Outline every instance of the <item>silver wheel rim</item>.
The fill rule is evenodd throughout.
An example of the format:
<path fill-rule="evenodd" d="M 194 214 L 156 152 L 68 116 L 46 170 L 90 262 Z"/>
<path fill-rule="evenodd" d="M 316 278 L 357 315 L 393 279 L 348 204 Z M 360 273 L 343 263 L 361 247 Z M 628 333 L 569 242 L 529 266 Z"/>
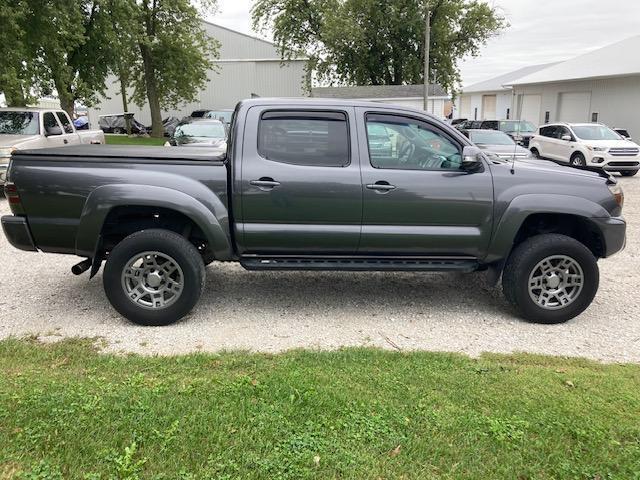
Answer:
<path fill-rule="evenodd" d="M 178 263 L 171 256 L 155 251 L 147 251 L 134 255 L 126 264 L 121 275 L 121 284 L 128 299 L 139 307 L 154 310 L 166 308 L 176 302 L 181 295 L 184 287 L 184 274 Z"/>
<path fill-rule="evenodd" d="M 570 306 L 579 296 L 584 286 L 584 276 L 582 268 L 577 261 L 570 257 L 562 255 L 548 256 L 538 263 L 533 269 L 529 277 L 528 291 L 531 298 L 539 307 L 549 310 L 558 310 Z"/>
<path fill-rule="evenodd" d="M 573 162 L 572 162 L 574 166 L 582 166 L 582 161 L 580 157 L 574 157 Z"/>

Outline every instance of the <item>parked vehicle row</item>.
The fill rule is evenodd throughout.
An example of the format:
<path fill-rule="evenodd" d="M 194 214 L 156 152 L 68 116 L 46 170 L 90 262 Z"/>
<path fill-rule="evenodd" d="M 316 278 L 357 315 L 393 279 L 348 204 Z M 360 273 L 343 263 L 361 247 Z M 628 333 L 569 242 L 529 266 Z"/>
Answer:
<path fill-rule="evenodd" d="M 85 144 L 104 144 L 104 133 L 100 130 L 83 130 L 77 131 L 66 111 L 34 108 L 0 108 L 0 186 L 4 183 L 11 153 L 16 150 Z"/>
<path fill-rule="evenodd" d="M 512 138 L 519 144 L 525 147 L 528 147 L 530 139 L 534 134 L 536 130 L 535 126 L 531 122 L 524 120 L 468 120 L 455 125 L 459 130 L 484 129 L 498 130 L 504 132 Z"/>
<path fill-rule="evenodd" d="M 602 172 L 581 171 L 546 162 L 524 160 L 516 164 L 483 153 L 456 129 L 423 112 L 383 103 L 330 100 L 255 99 L 241 102 L 235 110 L 226 154 L 215 154 L 207 148 L 122 147 L 75 147 L 14 152 L 5 189 L 13 215 L 2 217 L 2 226 L 11 244 L 23 250 L 77 255 L 85 259 L 72 268 L 77 275 L 89 269 L 93 277 L 107 259 L 103 276 L 105 292 L 113 307 L 128 319 L 143 325 L 164 325 L 177 321 L 195 307 L 205 284 L 205 265 L 215 260 L 239 262 L 247 270 L 486 271 L 492 283 L 501 278 L 505 296 L 522 317 L 538 322 L 558 324 L 576 316 L 590 305 L 598 288 L 598 259 L 612 255 L 624 247 L 626 223 L 621 216 L 624 195 L 614 179 Z M 452 291 L 450 302 L 465 292 Z"/>
<path fill-rule="evenodd" d="M 519 145 L 509 136 L 501 131 L 495 130 L 469 129 L 471 130 L 462 130 L 462 133 L 481 149 L 489 155 L 508 160 L 521 160 L 531 157 L 531 153 L 525 148 Z"/>

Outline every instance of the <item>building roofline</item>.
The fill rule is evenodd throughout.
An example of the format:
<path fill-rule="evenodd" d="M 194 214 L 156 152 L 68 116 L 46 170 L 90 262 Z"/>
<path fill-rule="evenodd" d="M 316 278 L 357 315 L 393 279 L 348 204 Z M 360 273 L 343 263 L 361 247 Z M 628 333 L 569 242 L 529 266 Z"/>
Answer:
<path fill-rule="evenodd" d="M 533 85 L 537 85 L 557 83 L 567 83 L 585 81 L 599 80 L 604 79 L 620 78 L 633 77 L 640 76 L 640 72 L 635 73 L 629 73 L 609 75 L 601 75 L 585 76 L 573 78 L 561 79 L 554 80 L 534 81 L 526 83 L 516 83 L 508 85 L 512 88 Z"/>
<path fill-rule="evenodd" d="M 275 43 L 253 35 L 247 34 L 213 22 L 205 19 L 201 19 L 202 22 L 215 27 L 246 37 L 255 40 L 262 42 L 274 47 L 278 47 Z"/>

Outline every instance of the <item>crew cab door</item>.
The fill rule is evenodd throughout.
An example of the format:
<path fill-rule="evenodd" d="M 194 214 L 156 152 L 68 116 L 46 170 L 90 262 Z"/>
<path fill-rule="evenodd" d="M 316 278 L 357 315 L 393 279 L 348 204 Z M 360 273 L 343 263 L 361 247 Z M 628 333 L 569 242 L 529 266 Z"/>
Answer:
<path fill-rule="evenodd" d="M 371 255 L 405 255 L 482 257 L 488 247 L 492 226 L 493 194 L 492 176 L 487 165 L 473 174 L 461 169 L 463 143 L 443 126 L 422 117 L 399 112 L 381 111 L 358 108 L 358 124 L 361 166 L 363 185 L 363 223 L 359 253 Z"/>
<path fill-rule="evenodd" d="M 80 137 L 75 131 L 74 127 L 66 112 L 62 111 L 57 111 L 56 114 L 63 129 L 62 141 L 64 145 L 76 145 L 80 144 Z"/>
<path fill-rule="evenodd" d="M 362 188 L 358 158 L 358 147 L 355 132 L 355 110 L 351 108 L 295 108 L 262 105 L 249 108 L 247 115 L 242 146 L 239 189 L 241 193 L 239 216 L 236 212 L 236 230 L 239 236 L 238 247 L 240 255 L 282 254 L 295 255 L 352 254 L 356 252 L 360 235 L 362 212 Z"/>

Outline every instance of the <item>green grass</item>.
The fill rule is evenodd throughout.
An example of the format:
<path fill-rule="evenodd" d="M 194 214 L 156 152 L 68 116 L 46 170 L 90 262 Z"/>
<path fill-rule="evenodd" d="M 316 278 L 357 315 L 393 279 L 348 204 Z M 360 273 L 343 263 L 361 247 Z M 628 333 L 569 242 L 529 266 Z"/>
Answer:
<path fill-rule="evenodd" d="M 173 357 L 118 356 L 95 353 L 89 341 L 69 341 L 46 346 L 30 340 L 0 341 L 0 478 L 51 479 L 295 479 L 302 478 L 379 479 L 640 479 L 640 365 L 603 365 L 581 360 L 522 355 L 506 356 L 488 355 L 476 360 L 455 354 L 390 352 L 370 349 L 348 349 L 335 352 L 295 351 L 278 355 L 235 353 Z"/>
<path fill-rule="evenodd" d="M 117 145 L 131 145 L 154 146 L 162 146 L 168 140 L 165 138 L 141 137 L 135 136 L 129 137 L 125 135 L 118 135 L 106 134 L 105 136 L 106 144 Z"/>

